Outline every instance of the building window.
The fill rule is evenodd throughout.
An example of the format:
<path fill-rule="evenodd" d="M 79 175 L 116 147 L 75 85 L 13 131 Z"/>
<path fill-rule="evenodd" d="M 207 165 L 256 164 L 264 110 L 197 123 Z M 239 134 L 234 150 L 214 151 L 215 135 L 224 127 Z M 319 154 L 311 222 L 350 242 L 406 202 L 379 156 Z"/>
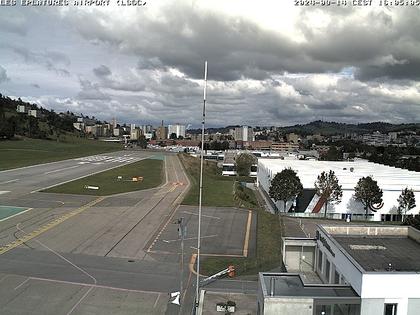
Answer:
<path fill-rule="evenodd" d="M 319 250 L 318 253 L 318 269 L 321 273 L 322 271 L 322 264 L 323 256 L 322 251 Z"/>
<path fill-rule="evenodd" d="M 338 270 L 335 270 L 334 277 L 334 284 L 339 284 L 340 282 L 340 274 L 336 271 Z"/>
<path fill-rule="evenodd" d="M 393 304 L 385 304 L 384 311 L 384 315 L 397 315 L 397 304 L 395 303 L 391 303 Z"/>
<path fill-rule="evenodd" d="M 331 264 L 329 260 L 327 258 L 326 261 L 325 276 L 327 282 L 329 283 L 330 281 L 330 268 Z"/>

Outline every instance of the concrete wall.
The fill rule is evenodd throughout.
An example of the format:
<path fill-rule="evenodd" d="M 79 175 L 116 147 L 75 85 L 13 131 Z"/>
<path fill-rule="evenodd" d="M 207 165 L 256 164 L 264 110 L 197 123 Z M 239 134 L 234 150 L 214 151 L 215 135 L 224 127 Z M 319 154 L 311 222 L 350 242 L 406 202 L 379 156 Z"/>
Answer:
<path fill-rule="evenodd" d="M 384 313 L 384 307 L 385 299 L 362 299 L 361 302 L 361 315 L 383 315 Z"/>
<path fill-rule="evenodd" d="M 408 304 L 407 315 L 418 315 L 420 311 L 420 299 L 408 299 Z"/>
<path fill-rule="evenodd" d="M 306 299 L 280 298 L 276 298 L 266 297 L 264 302 L 264 315 L 292 314 L 307 315 L 313 315 L 313 299 Z"/>

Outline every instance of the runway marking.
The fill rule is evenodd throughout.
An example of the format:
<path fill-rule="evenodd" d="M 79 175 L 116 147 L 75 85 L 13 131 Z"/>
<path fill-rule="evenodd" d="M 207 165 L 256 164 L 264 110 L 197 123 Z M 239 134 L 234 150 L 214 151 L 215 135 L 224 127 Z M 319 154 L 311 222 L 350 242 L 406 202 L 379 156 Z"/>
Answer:
<path fill-rule="evenodd" d="M 28 278 L 16 287 L 13 289 L 16 290 L 22 286 L 30 280 L 29 276 Z"/>
<path fill-rule="evenodd" d="M 25 243 L 40 235 L 58 225 L 69 219 L 74 216 L 79 214 L 100 202 L 107 197 L 100 197 L 92 201 L 79 208 L 61 216 L 54 220 L 49 222 L 43 226 L 23 236 L 8 244 L 4 245 L 0 248 L 0 255 L 4 254 L 10 250 L 20 246 Z"/>
<path fill-rule="evenodd" d="M 160 292 L 157 297 L 153 306 L 153 308 L 156 308 L 158 301 L 161 295 Z"/>
<path fill-rule="evenodd" d="M 246 257 L 248 256 L 248 251 L 250 234 L 250 230 L 252 218 L 252 211 L 250 210 L 249 209 L 248 216 L 246 230 L 244 244 L 243 252 L 243 256 Z"/>
<path fill-rule="evenodd" d="M 175 239 L 173 240 L 162 240 L 163 242 L 168 243 L 179 241 L 182 239 Z M 203 236 L 202 235 L 201 239 L 206 238 L 216 237 L 218 236 L 216 233 L 215 235 Z M 184 240 L 190 240 L 197 239 L 197 237 L 192 237 L 188 238 L 184 238 Z"/>
<path fill-rule="evenodd" d="M 64 168 L 58 169 L 44 173 L 44 175 L 50 174 L 61 171 L 75 168 L 79 167 L 79 165 L 77 165 L 73 166 Z"/>
<path fill-rule="evenodd" d="M 149 253 L 161 235 L 166 228 L 169 223 L 170 222 L 177 211 L 179 207 L 179 204 L 175 209 L 172 214 L 168 219 L 164 226 L 163 227 L 159 232 L 149 247 L 146 252 L 148 252 Z"/>
<path fill-rule="evenodd" d="M 220 217 L 205 215 L 202 214 L 201 216 L 204 217 L 216 219 L 220 220 L 221 219 Z M 198 216 L 198 214 L 192 212 L 186 211 L 182 211 L 182 213 L 191 214 L 189 215 L 194 215 Z"/>
<path fill-rule="evenodd" d="M 9 193 L 11 191 L 0 191 L 0 195 L 3 194 Z"/>
<path fill-rule="evenodd" d="M 0 219 L 0 222 L 4 221 L 19 215 L 29 211 L 33 209 L 34 208 L 29 208 L 25 210 L 15 214 L 2 219 Z M 1 209 L 1 205 L 0 207 Z"/>
<path fill-rule="evenodd" d="M 0 282 L 1 282 L 6 279 L 6 278 L 10 276 L 11 275 L 7 275 L 3 276 L 0 280 Z"/>
<path fill-rule="evenodd" d="M 12 179 L 14 180 L 10 180 L 3 182 L 0 183 L 0 184 L 4 184 L 11 183 L 19 181 L 19 179 Z"/>

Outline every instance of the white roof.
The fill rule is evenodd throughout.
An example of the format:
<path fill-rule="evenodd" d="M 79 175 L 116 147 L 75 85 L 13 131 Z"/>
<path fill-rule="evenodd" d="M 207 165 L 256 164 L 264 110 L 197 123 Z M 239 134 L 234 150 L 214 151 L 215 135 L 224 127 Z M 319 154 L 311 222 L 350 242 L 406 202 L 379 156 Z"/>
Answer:
<path fill-rule="evenodd" d="M 259 158 L 259 168 L 263 167 L 271 171 L 272 176 L 286 168 L 290 167 L 296 171 L 302 183 L 304 188 L 313 188 L 318 175 L 323 171 L 333 170 L 338 178 L 339 182 L 343 189 L 353 190 L 358 181 L 361 177 L 372 176 L 378 183 L 381 189 L 392 191 L 401 190 L 407 187 L 415 191 L 420 192 L 420 172 L 416 172 L 394 167 L 387 166 L 380 164 L 369 162 L 365 160 L 357 160 L 353 162 L 345 161 L 328 161 L 306 160 L 292 160 L 270 159 Z M 353 171 L 349 170 L 353 167 Z"/>

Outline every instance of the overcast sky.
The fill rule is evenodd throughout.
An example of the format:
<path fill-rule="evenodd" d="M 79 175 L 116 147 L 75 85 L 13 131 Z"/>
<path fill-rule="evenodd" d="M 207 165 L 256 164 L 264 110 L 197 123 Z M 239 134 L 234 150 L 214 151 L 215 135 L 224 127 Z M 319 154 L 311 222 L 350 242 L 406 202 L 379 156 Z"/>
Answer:
<path fill-rule="evenodd" d="M 204 60 L 208 60 L 207 122 L 209 126 L 224 126 L 233 124 L 266 125 L 282 126 L 319 120 L 355 123 L 373 121 L 384 121 L 396 123 L 420 122 L 420 7 L 401 7 L 385 8 L 375 4 L 370 7 L 295 7 L 292 0 L 255 1 L 235 0 L 170 1 L 151 0 L 141 7 L 119 7 L 115 3 L 108 8 L 76 7 L 0 7 L 0 92 L 11 97 L 18 97 L 56 111 L 70 111 L 94 116 L 109 121 L 115 116 L 118 122 L 157 124 L 162 119 L 167 123 L 191 124 L 197 128 L 200 123 L 203 88 Z"/>

